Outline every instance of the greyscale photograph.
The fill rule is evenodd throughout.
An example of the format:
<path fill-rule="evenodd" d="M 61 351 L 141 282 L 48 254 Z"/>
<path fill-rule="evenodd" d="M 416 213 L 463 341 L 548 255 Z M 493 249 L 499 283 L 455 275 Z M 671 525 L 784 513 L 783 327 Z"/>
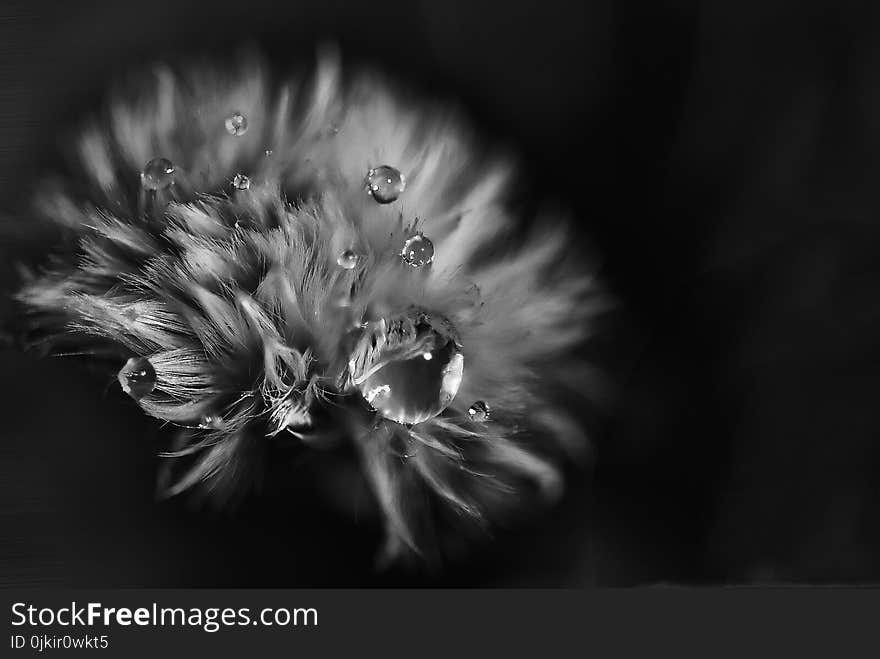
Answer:
<path fill-rule="evenodd" d="M 471 2 L 296 0 L 89 1 L 0 0 L 0 340 L 0 584 L 4 588 L 621 588 L 671 586 L 876 585 L 880 580 L 880 199 L 876 191 L 880 151 L 880 11 L 860 3 L 582 0 Z"/>

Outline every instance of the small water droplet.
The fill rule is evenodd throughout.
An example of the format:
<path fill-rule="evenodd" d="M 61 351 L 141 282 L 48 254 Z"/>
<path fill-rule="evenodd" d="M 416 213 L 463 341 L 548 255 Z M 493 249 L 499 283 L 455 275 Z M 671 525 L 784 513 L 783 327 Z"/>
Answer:
<path fill-rule="evenodd" d="M 491 410 L 490 406 L 485 401 L 479 400 L 473 403 L 467 410 L 468 417 L 473 421 L 478 422 L 484 422 L 488 420 L 490 416 Z"/>
<path fill-rule="evenodd" d="M 406 185 L 406 178 L 400 171 L 393 167 L 387 165 L 383 165 L 378 167 L 369 169 L 365 181 L 365 186 L 367 193 L 371 195 L 378 203 L 385 204 L 394 202 L 404 192 Z"/>
<path fill-rule="evenodd" d="M 150 361 L 143 357 L 131 357 L 119 372 L 117 377 L 123 391 L 136 401 L 152 392 L 156 384 L 156 373 Z"/>
<path fill-rule="evenodd" d="M 250 178 L 243 174 L 239 173 L 234 176 L 232 183 L 234 187 L 239 190 L 245 190 L 249 189 L 250 185 Z"/>
<path fill-rule="evenodd" d="M 413 267 L 421 267 L 429 264 L 433 261 L 434 253 L 434 247 L 432 242 L 420 233 L 419 233 L 406 240 L 400 253 L 402 260 L 409 265 Z"/>
<path fill-rule="evenodd" d="M 166 158 L 158 157 L 149 161 L 144 167 L 141 173 L 141 179 L 142 187 L 147 190 L 159 190 L 167 188 L 173 183 L 175 170 L 172 162 Z"/>
<path fill-rule="evenodd" d="M 337 264 L 341 267 L 347 270 L 353 269 L 356 265 L 358 260 L 357 254 L 351 250 L 344 250 L 337 259 Z"/>
<path fill-rule="evenodd" d="M 248 129 L 248 121 L 246 117 L 238 112 L 236 112 L 225 120 L 225 127 L 228 133 L 234 136 L 242 136 Z"/>
<path fill-rule="evenodd" d="M 266 157 L 269 157 L 273 155 L 273 150 L 271 149 L 266 149 L 265 152 L 264 151 Z"/>

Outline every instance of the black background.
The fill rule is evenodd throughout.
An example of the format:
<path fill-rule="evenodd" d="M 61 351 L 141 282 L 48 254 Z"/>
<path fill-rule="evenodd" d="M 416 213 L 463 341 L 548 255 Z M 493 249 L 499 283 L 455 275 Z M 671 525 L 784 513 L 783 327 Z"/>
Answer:
<path fill-rule="evenodd" d="M 279 69 L 313 55 L 315 44 L 333 38 L 346 59 L 367 59 L 433 93 L 459 99 L 488 135 L 517 147 L 525 157 L 533 193 L 570 204 L 584 235 L 573 237 L 572 250 L 587 236 L 603 257 L 603 275 L 622 303 L 617 327 L 603 339 L 620 383 L 613 403 L 596 426 L 593 471 L 576 479 L 555 513 L 500 536 L 496 545 L 443 575 L 376 574 L 371 570 L 377 535 L 368 522 L 340 519 L 307 496 L 265 498 L 233 517 L 194 515 L 178 502 L 154 502 L 155 451 L 161 431 L 109 383 L 93 377 L 76 360 L 44 360 L 9 349 L 0 353 L 3 428 L 0 446 L 0 576 L 4 583 L 106 586 L 258 586 L 407 584 L 588 586 L 658 583 L 873 582 L 880 578 L 880 414 L 877 410 L 880 252 L 875 184 L 880 143 L 879 22 L 871 9 L 840 2 L 507 2 L 271 2 L 266 0 L 195 2 L 3 2 L 0 20 L 0 176 L 4 291 L 14 287 L 13 260 L 33 248 L 23 213 L 37 176 L 57 163 L 60 136 L 96 105 L 109 82 L 131 68 L 187 53 L 227 54 L 247 40 L 262 47 Z"/>

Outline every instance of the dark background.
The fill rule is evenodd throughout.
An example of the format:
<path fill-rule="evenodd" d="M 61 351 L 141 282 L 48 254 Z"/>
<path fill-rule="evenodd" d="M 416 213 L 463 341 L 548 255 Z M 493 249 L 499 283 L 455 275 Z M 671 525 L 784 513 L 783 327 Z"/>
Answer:
<path fill-rule="evenodd" d="M 603 276 L 623 305 L 601 346 L 619 381 L 612 402 L 596 425 L 592 473 L 576 476 L 564 502 L 550 515 L 498 536 L 497 543 L 442 575 L 374 574 L 371 569 L 378 535 L 367 522 L 340 518 L 307 496 L 269 496 L 229 518 L 190 513 L 180 502 L 154 502 L 155 452 L 162 432 L 119 392 L 75 360 L 43 359 L 7 348 L 0 355 L 3 424 L 0 446 L 0 582 L 11 585 L 166 586 L 256 586 L 409 584 L 587 586 L 667 583 L 880 582 L 880 412 L 876 401 L 880 377 L 880 234 L 875 180 L 880 160 L 880 23 L 871 9 L 839 2 L 632 2 L 605 0 L 521 2 L 336 1 L 60 2 L 1 0 L 0 7 L 0 188 L 3 291 L 14 288 L 13 260 L 36 249 L 23 216 L 36 177 L 57 164 L 61 135 L 92 109 L 113 77 L 158 59 L 193 53 L 227 54 L 247 40 L 260 46 L 280 69 L 313 56 L 315 44 L 333 38 L 347 61 L 365 58 L 435 94 L 458 99 L 488 135 L 521 150 L 533 194 L 570 204 L 584 235 L 572 237 L 575 250 L 586 237 L 603 256 Z"/>

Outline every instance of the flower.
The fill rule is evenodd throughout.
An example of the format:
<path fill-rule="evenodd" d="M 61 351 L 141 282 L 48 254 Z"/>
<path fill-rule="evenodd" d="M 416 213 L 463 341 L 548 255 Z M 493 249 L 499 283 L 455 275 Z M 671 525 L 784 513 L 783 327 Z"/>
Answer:
<path fill-rule="evenodd" d="M 570 237 L 570 226 L 559 217 L 541 218 L 525 241 L 514 236 L 521 223 L 507 199 L 513 168 L 508 158 L 487 156 L 476 146 L 473 132 L 459 118 L 425 102 L 411 100 L 378 75 L 363 71 L 344 84 L 336 56 L 320 57 L 312 83 L 275 85 L 258 58 L 241 58 L 235 66 L 159 68 L 134 94 L 116 93 L 104 113 L 80 133 L 72 176 L 38 201 L 38 208 L 75 237 L 75 252 L 27 282 L 19 295 L 37 326 L 52 331 L 55 341 L 100 348 L 123 364 L 120 383 L 137 373 L 137 402 L 146 414 L 181 427 L 161 478 L 166 495 L 197 488 L 224 502 L 251 486 L 271 451 L 352 447 L 383 516 L 388 559 L 417 553 L 430 559 L 456 543 L 436 543 L 439 526 L 457 538 L 472 519 L 479 528 L 558 495 L 562 486 L 561 462 L 587 448 L 583 430 L 558 396 L 586 397 L 591 370 L 579 352 L 604 304 L 588 260 Z M 491 405 L 491 417 L 468 414 L 473 402 Z"/>

